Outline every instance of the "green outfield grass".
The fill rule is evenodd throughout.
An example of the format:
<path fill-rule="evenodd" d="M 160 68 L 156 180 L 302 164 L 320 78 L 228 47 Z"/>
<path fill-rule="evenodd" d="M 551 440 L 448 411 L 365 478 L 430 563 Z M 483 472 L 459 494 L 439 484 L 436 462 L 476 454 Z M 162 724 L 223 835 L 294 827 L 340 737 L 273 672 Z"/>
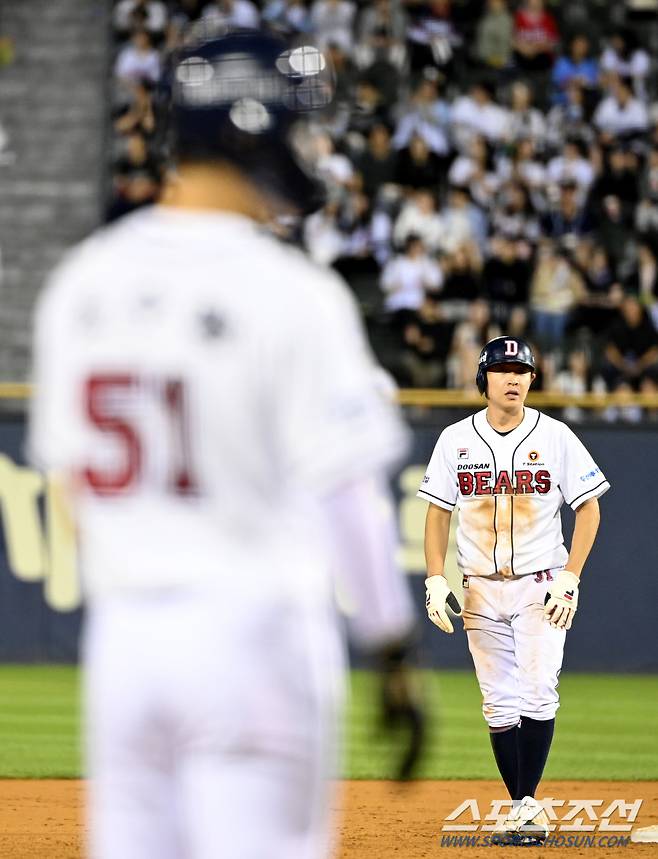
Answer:
<path fill-rule="evenodd" d="M 560 686 L 562 703 L 546 777 L 557 779 L 658 780 L 658 678 L 654 676 L 585 675 L 572 673 L 564 676 Z M 79 677 L 76 668 L 56 666 L 0 666 L 0 777 L 77 777 L 81 772 L 79 741 L 78 695 Z M 472 672 L 425 672 L 420 672 L 420 680 L 433 712 L 430 749 L 420 774 L 426 778 L 497 778 L 480 709 L 479 691 Z M 346 721 L 346 748 L 344 774 L 350 778 L 387 778 L 392 772 L 395 753 L 388 736 L 379 730 L 377 720 L 377 679 L 366 671 L 352 673 L 352 694 Z"/>

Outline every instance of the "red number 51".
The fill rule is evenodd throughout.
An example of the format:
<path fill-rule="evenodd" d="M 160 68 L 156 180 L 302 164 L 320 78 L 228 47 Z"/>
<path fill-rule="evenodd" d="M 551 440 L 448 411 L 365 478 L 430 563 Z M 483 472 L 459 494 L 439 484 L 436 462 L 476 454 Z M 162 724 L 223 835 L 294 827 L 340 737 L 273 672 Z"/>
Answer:
<path fill-rule="evenodd" d="M 143 442 L 135 425 L 117 409 L 116 403 L 118 399 L 144 396 L 147 391 L 157 397 L 165 410 L 171 424 L 173 442 L 164 490 L 179 495 L 194 495 L 198 493 L 198 488 L 192 472 L 190 455 L 186 389 L 183 380 L 167 378 L 146 384 L 134 374 L 96 374 L 89 377 L 84 386 L 84 400 L 86 415 L 97 429 L 112 436 L 120 445 L 123 452 L 118 464 L 102 468 L 87 465 L 82 472 L 83 480 L 97 495 L 110 495 L 131 491 L 143 478 Z"/>

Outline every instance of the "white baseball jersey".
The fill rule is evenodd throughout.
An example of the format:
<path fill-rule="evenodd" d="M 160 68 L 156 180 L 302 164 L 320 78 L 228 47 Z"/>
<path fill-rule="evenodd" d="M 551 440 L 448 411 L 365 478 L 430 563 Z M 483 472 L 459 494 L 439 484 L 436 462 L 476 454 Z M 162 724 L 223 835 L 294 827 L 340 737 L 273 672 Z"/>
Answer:
<path fill-rule="evenodd" d="M 588 499 L 599 497 L 609 488 L 609 483 L 582 443 L 565 424 L 526 406 L 521 424 L 506 434 L 497 433 L 488 423 L 485 409 L 448 427 L 440 434 L 417 496 L 447 510 L 459 509 L 459 525 L 457 533 L 457 560 L 460 571 L 465 575 L 486 576 L 501 574 L 505 576 L 524 575 L 565 565 L 568 555 L 564 544 L 559 510 L 565 501 L 575 510 Z"/>
<path fill-rule="evenodd" d="M 377 390 L 374 369 L 349 292 L 333 275 L 312 265 L 302 254 L 265 235 L 254 223 L 237 215 L 191 212 L 155 207 L 140 211 L 103 230 L 74 250 L 54 275 L 37 309 L 35 350 L 36 386 L 30 437 L 31 456 L 40 465 L 74 475 L 79 488 L 77 507 L 85 588 L 92 597 L 126 589 L 192 585 L 221 577 L 246 577 L 263 589 L 287 589 L 300 598 L 329 591 L 320 532 L 313 529 L 312 498 L 394 462 L 404 449 L 405 431 L 392 407 Z"/>

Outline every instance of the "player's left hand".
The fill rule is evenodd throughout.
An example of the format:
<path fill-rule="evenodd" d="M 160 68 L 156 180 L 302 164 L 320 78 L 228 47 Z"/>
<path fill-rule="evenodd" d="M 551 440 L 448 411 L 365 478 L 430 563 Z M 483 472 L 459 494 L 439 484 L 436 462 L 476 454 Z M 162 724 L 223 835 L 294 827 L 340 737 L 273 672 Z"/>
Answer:
<path fill-rule="evenodd" d="M 572 624 L 573 617 L 577 609 L 578 599 L 579 578 L 573 573 L 567 570 L 560 570 L 555 580 L 549 588 L 545 599 L 544 618 L 555 628 L 569 630 Z"/>
<path fill-rule="evenodd" d="M 426 731 L 426 717 L 422 701 L 414 678 L 411 658 L 413 651 L 411 640 L 396 643 L 382 650 L 379 655 L 381 662 L 381 705 L 382 723 L 399 745 L 400 757 L 397 766 L 396 779 L 405 781 L 413 777 L 425 747 Z"/>
<path fill-rule="evenodd" d="M 461 608 L 446 579 L 443 575 L 433 575 L 427 577 L 425 581 L 426 589 L 426 606 L 429 619 L 444 632 L 451 634 L 454 630 L 446 610 L 448 606 L 455 616 L 461 616 Z"/>

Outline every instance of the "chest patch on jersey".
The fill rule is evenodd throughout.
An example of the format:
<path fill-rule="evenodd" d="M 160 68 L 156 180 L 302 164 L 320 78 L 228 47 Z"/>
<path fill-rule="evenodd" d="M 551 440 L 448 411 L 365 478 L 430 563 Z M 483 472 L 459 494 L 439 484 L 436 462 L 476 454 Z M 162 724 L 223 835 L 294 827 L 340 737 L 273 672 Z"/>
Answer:
<path fill-rule="evenodd" d="M 458 451 L 458 459 L 463 460 L 465 460 L 469 458 L 469 449 L 465 448 L 459 448 Z"/>
<path fill-rule="evenodd" d="M 528 458 L 531 462 L 535 462 L 540 459 L 539 458 L 539 453 L 535 450 L 533 450 L 528 453 Z"/>

